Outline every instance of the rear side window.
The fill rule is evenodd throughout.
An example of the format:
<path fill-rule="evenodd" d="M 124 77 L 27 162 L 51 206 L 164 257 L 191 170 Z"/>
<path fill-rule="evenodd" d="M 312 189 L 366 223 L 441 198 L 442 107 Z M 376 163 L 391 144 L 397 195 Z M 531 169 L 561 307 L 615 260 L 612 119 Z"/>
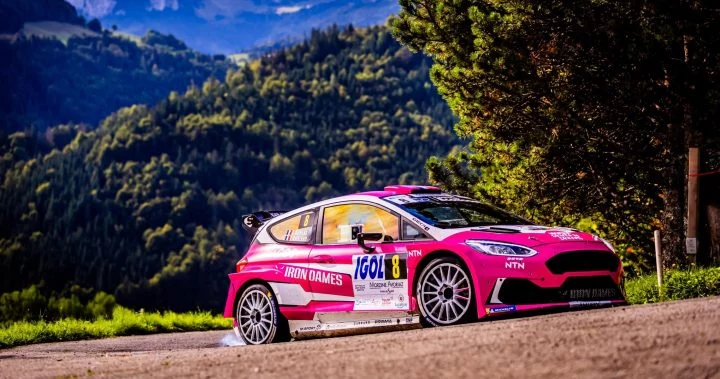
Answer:
<path fill-rule="evenodd" d="M 309 243 L 313 238 L 315 226 L 315 212 L 305 212 L 289 218 L 273 225 L 270 227 L 269 232 L 273 238 L 281 242 L 296 243 Z"/>

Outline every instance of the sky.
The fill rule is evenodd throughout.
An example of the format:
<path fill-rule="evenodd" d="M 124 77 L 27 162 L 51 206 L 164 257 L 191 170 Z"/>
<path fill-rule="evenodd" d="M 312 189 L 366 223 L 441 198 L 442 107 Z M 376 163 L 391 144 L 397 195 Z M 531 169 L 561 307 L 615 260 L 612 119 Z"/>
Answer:
<path fill-rule="evenodd" d="M 115 24 L 120 31 L 141 35 L 150 29 L 173 34 L 193 48 L 202 52 L 229 54 L 280 41 L 297 40 L 308 34 L 312 28 L 323 28 L 335 23 L 339 25 L 352 24 L 356 26 L 383 24 L 389 16 L 399 11 L 397 0 L 67 0 L 77 8 L 79 12 L 87 18 L 98 18 L 106 29 Z"/>

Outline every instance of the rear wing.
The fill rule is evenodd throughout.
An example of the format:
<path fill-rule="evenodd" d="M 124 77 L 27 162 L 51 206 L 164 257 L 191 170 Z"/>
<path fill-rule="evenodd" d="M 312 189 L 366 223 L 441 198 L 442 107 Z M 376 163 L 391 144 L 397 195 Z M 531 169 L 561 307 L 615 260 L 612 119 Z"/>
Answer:
<path fill-rule="evenodd" d="M 251 235 L 254 235 L 261 226 L 267 221 L 273 218 L 283 214 L 288 211 L 258 211 L 247 215 L 242 215 L 243 229 Z"/>

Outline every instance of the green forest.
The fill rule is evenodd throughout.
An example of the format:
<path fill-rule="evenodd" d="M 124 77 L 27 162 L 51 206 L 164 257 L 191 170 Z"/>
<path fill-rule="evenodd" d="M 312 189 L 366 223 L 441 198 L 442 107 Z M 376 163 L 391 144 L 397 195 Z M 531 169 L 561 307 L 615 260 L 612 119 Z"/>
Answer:
<path fill-rule="evenodd" d="M 240 228 L 240 215 L 260 209 L 291 208 L 316 200 L 393 183 L 426 183 L 425 157 L 447 154 L 459 142 L 452 129 L 455 119 L 429 80 L 430 59 L 400 46 L 385 27 L 362 29 L 332 27 L 324 31 L 314 31 L 304 43 L 274 52 L 227 73 L 222 80 L 211 78 L 182 92 L 173 92 L 154 106 L 133 105 L 107 116 L 94 131 L 71 123 L 54 127 L 42 134 L 18 131 L 2 139 L 0 167 L 0 294 L 0 308 L 12 309 L 19 300 L 33 305 L 54 299 L 87 303 L 103 311 L 110 300 L 94 294 L 100 291 L 114 295 L 118 303 L 132 308 L 185 310 L 204 309 L 220 311 L 227 289 L 227 276 L 248 241 Z"/>

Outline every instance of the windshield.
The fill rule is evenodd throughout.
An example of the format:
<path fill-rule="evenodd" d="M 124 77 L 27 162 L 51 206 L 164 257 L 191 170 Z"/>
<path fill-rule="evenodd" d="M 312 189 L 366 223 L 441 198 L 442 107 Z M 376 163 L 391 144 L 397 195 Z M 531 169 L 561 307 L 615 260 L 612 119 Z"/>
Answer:
<path fill-rule="evenodd" d="M 502 210 L 496 207 L 485 204 L 472 199 L 459 196 L 444 194 L 431 195 L 427 194 L 412 194 L 410 195 L 400 195 L 385 197 L 384 200 L 389 201 L 399 206 L 428 224 L 442 228 L 457 228 L 481 226 L 506 225 L 533 225 L 530 221 Z"/>

